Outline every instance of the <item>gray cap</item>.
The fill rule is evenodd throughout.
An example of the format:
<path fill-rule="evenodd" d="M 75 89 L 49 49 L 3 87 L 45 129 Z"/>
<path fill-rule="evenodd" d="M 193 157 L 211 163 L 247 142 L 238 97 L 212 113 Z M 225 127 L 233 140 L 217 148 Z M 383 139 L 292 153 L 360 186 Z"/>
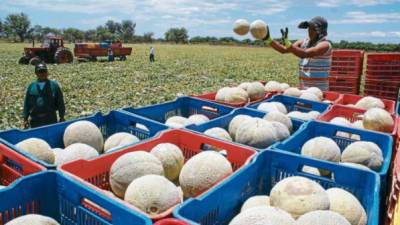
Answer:
<path fill-rule="evenodd" d="M 311 26 L 313 26 L 319 34 L 327 35 L 327 33 L 328 23 L 326 19 L 320 16 L 316 16 L 309 21 L 305 21 L 301 22 L 298 26 L 298 28 L 302 29 L 306 29 L 310 27 Z"/>

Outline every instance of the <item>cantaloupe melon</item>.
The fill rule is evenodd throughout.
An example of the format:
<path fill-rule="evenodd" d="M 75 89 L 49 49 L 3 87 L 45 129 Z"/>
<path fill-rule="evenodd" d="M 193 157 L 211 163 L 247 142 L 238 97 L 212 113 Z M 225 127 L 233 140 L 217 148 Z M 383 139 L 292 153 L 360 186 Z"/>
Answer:
<path fill-rule="evenodd" d="M 372 142 L 362 141 L 356 141 L 347 146 L 344 150 L 341 157 L 341 162 L 347 162 L 361 164 L 373 170 L 379 171 L 383 163 L 383 155 L 382 151 L 379 146 Z"/>
<path fill-rule="evenodd" d="M 251 197 L 244 202 L 241 208 L 241 212 L 242 212 L 251 208 L 262 206 L 270 206 L 270 203 L 269 196 L 265 195 L 258 195 Z"/>
<path fill-rule="evenodd" d="M 91 146 L 96 149 L 99 153 L 103 153 L 103 145 L 104 143 L 103 136 L 99 128 L 93 123 L 89 121 L 78 121 L 71 124 L 65 129 L 64 134 L 63 140 L 64 142 L 64 146 L 67 147 L 72 144 L 77 143 L 82 143 Z"/>
<path fill-rule="evenodd" d="M 295 218 L 297 218 L 302 215 L 309 212 L 317 210 L 329 210 L 329 199 L 327 194 L 323 188 L 316 182 L 304 177 L 294 176 L 283 179 L 279 182 L 271 189 L 270 196 L 270 202 L 271 206 L 277 207 L 284 210 L 289 213 Z"/>
<path fill-rule="evenodd" d="M 394 121 L 392 117 L 388 112 L 383 109 L 377 108 L 371 108 L 364 113 L 363 121 L 363 125 L 365 129 L 377 131 L 386 132 L 391 133 L 393 129 Z"/>
<path fill-rule="evenodd" d="M 259 82 L 251 82 L 248 86 L 246 90 L 248 94 L 250 101 L 253 101 L 258 100 L 264 98 L 265 94 L 265 90 L 263 84 Z"/>
<path fill-rule="evenodd" d="M 186 126 L 191 124 L 191 122 L 187 118 L 180 116 L 171 116 L 173 117 L 169 117 L 164 124 L 172 128 L 182 128 Z"/>
<path fill-rule="evenodd" d="M 320 101 L 322 101 L 324 97 L 323 93 L 319 88 L 315 87 L 310 87 L 306 89 L 305 92 L 312 93 L 319 98 Z"/>
<path fill-rule="evenodd" d="M 265 206 L 251 208 L 242 212 L 233 218 L 229 224 L 230 225 L 252 225 L 256 224 L 265 225 L 293 225 L 295 221 L 289 214 L 281 209 L 275 207 Z"/>
<path fill-rule="evenodd" d="M 51 148 L 47 142 L 41 139 L 37 138 L 28 138 L 16 144 L 16 147 L 40 160 L 42 160 L 50 164 L 54 164 L 55 157 L 54 153 L 51 149 Z"/>
<path fill-rule="evenodd" d="M 250 28 L 250 25 L 248 21 L 244 19 L 239 19 L 235 21 L 233 30 L 236 34 L 241 35 L 245 35 L 249 32 Z"/>
<path fill-rule="evenodd" d="M 244 90 L 242 88 L 236 87 L 232 87 L 227 90 L 225 94 L 225 97 L 224 101 L 228 103 L 234 104 L 247 103 L 249 99 L 248 93 Z"/>
<path fill-rule="evenodd" d="M 176 180 L 179 176 L 179 175 L 184 163 L 184 156 L 181 149 L 177 146 L 175 144 L 169 143 L 162 143 L 157 145 L 152 149 L 150 153 L 157 157 L 161 162 L 163 166 L 165 177 L 172 181 Z"/>
<path fill-rule="evenodd" d="M 229 91 L 230 87 L 224 87 L 220 89 L 219 89 L 216 94 L 215 99 L 215 100 L 220 101 L 225 101 L 225 97 L 226 95 Z"/>
<path fill-rule="evenodd" d="M 284 140 L 290 136 L 290 132 L 288 128 L 283 124 L 279 122 L 273 121 L 269 122 L 274 126 L 275 130 L 275 134 L 278 140 L 280 141 Z"/>
<path fill-rule="evenodd" d="M 385 105 L 383 101 L 375 97 L 369 96 L 368 96 L 361 98 L 355 105 L 355 107 L 367 110 L 373 108 L 379 108 L 384 109 L 385 107 Z"/>
<path fill-rule="evenodd" d="M 20 216 L 14 219 L 7 223 L 5 224 L 8 225 L 60 225 L 57 221 L 49 217 L 41 215 L 35 214 L 26 214 L 28 215 Z"/>
<path fill-rule="evenodd" d="M 156 215 L 165 211 L 175 205 L 181 202 L 181 197 L 178 188 L 170 181 L 164 177 L 159 175 L 145 175 L 132 181 L 127 188 L 124 198 L 124 200 L 131 204 L 135 206 L 144 212 L 151 215 Z"/>
<path fill-rule="evenodd" d="M 209 121 L 209 118 L 207 116 L 200 114 L 196 114 L 189 116 L 188 119 L 191 124 L 199 125 L 201 124 Z"/>
<path fill-rule="evenodd" d="M 282 91 L 282 87 L 280 83 L 275 81 L 268 81 L 265 85 L 265 91 L 270 92 L 278 92 Z"/>
<path fill-rule="evenodd" d="M 86 144 L 79 143 L 75 143 L 70 145 L 62 151 L 58 152 L 55 156 L 55 163 L 56 165 L 60 165 L 73 161 L 80 159 L 90 159 L 98 156 L 99 154 L 96 149 L 93 148 L 93 147 Z"/>
<path fill-rule="evenodd" d="M 239 143 L 251 146 L 257 148 L 265 148 L 278 141 L 278 139 L 275 128 L 271 123 L 263 119 L 257 118 L 253 118 L 246 121 L 239 126 L 236 132 L 235 141 Z"/>
<path fill-rule="evenodd" d="M 330 123 L 341 126 L 348 127 L 352 127 L 352 125 L 350 121 L 343 117 L 334 117 L 334 118 L 330 120 Z M 351 136 L 351 134 L 347 132 L 337 132 L 336 135 L 337 136 L 341 137 L 350 138 Z"/>
<path fill-rule="evenodd" d="M 281 86 L 281 90 L 284 91 L 285 91 L 290 88 L 290 85 L 286 83 L 281 83 L 280 86 Z"/>
<path fill-rule="evenodd" d="M 254 38 L 260 40 L 264 39 L 267 35 L 268 33 L 267 29 L 267 25 L 264 21 L 260 20 L 254 20 L 250 25 L 250 32 Z"/>
<path fill-rule="evenodd" d="M 216 138 L 225 140 L 230 141 L 232 141 L 232 139 L 230 135 L 225 129 L 218 127 L 215 127 L 208 129 L 203 133 L 205 134 Z"/>
<path fill-rule="evenodd" d="M 251 116 L 245 115 L 236 115 L 230 122 L 228 128 L 229 133 L 232 138 L 234 138 L 236 136 L 236 132 L 239 126 L 247 120 L 252 118 Z"/>
<path fill-rule="evenodd" d="M 279 122 L 283 124 L 287 127 L 290 132 L 293 130 L 293 125 L 291 120 L 290 117 L 278 111 L 273 111 L 268 113 L 262 118 L 268 121 L 272 121 Z"/>
<path fill-rule="evenodd" d="M 326 191 L 329 197 L 330 203 L 330 210 L 336 212 L 340 214 L 344 217 L 353 225 L 367 225 L 367 215 L 365 210 L 361 204 L 355 196 L 349 192 L 345 190 L 338 188 L 331 188 Z"/>
<path fill-rule="evenodd" d="M 320 98 L 313 93 L 309 92 L 305 92 L 301 94 L 299 98 L 308 100 L 313 101 L 315 101 L 320 102 L 321 100 Z"/>
<path fill-rule="evenodd" d="M 298 219 L 294 225 L 351 225 L 343 216 L 335 212 L 327 210 L 318 210 L 316 211 L 310 212 L 302 216 Z"/>
<path fill-rule="evenodd" d="M 282 103 L 278 102 L 262 102 L 264 103 L 260 103 L 257 108 L 258 110 L 266 112 L 278 111 L 284 114 L 287 114 L 287 110 L 285 106 Z"/>
<path fill-rule="evenodd" d="M 371 169 L 361 164 L 346 162 L 341 162 L 340 164 L 348 166 L 353 167 L 360 169 L 367 170 L 371 170 Z"/>
<path fill-rule="evenodd" d="M 215 184 L 232 173 L 233 171 L 232 167 L 229 161 L 223 156 L 220 153 L 212 151 L 204 151 L 199 153 L 188 160 L 184 165 L 179 176 L 179 182 L 182 189 L 185 197 L 194 197 L 202 193 L 207 190 Z"/>
<path fill-rule="evenodd" d="M 126 189 L 131 182 L 137 178 L 142 176 L 151 174 L 160 175 L 164 175 L 163 165 L 159 159 L 153 155 L 147 152 L 143 151 L 136 151 L 127 153 L 119 157 L 112 165 L 110 171 L 110 184 L 111 188 L 115 195 L 119 197 L 124 197 Z"/>
<path fill-rule="evenodd" d="M 314 167 L 307 166 L 303 166 L 302 171 L 306 173 L 311 174 L 318 176 L 321 176 L 321 174 L 319 170 L 320 169 L 318 169 Z"/>
<path fill-rule="evenodd" d="M 284 95 L 295 97 L 299 97 L 303 94 L 302 93 L 298 88 L 294 87 L 289 87 L 291 88 L 286 89 L 283 94 Z"/>
<path fill-rule="evenodd" d="M 140 141 L 140 139 L 134 135 L 126 132 L 119 132 L 112 135 L 108 138 L 107 139 L 104 144 L 104 151 L 107 152 L 119 147 L 129 145 Z"/>

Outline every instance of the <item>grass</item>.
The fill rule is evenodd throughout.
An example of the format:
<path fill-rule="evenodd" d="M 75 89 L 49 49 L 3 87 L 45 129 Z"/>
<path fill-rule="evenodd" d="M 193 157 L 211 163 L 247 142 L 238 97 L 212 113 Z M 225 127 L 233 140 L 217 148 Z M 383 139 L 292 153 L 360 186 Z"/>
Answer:
<path fill-rule="evenodd" d="M 200 45 L 155 45 L 156 63 L 150 64 L 148 58 L 148 52 L 150 45 L 131 45 L 134 53 L 124 62 L 117 61 L 112 63 L 102 62 L 77 63 L 62 65 L 48 65 L 51 79 L 55 79 L 60 83 L 64 93 L 67 111 L 66 119 L 70 119 L 100 111 L 105 113 L 111 110 L 125 106 L 142 106 L 174 99 L 178 93 L 189 95 L 213 91 L 227 85 L 237 84 L 243 81 L 262 80 L 274 80 L 297 84 L 297 59 L 290 55 L 282 55 L 268 48 L 236 47 Z M 29 44 L 18 44 L 0 43 L 0 105 L 0 129 L 17 128 L 22 128 L 22 109 L 25 92 L 29 83 L 36 79 L 33 66 L 18 65 L 17 61 L 23 52 L 23 47 L 29 47 Z"/>

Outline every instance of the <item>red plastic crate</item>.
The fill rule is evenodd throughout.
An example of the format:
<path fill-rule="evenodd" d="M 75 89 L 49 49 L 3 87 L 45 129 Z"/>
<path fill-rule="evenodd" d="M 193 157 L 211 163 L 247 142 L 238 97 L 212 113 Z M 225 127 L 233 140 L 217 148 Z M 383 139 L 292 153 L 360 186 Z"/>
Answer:
<path fill-rule="evenodd" d="M 400 70 L 400 65 L 388 65 L 382 64 L 384 65 L 379 64 L 375 65 L 377 64 L 368 64 L 367 67 L 367 71 L 398 71 Z"/>
<path fill-rule="evenodd" d="M 318 117 L 318 120 L 323 121 L 329 122 L 332 119 L 336 117 L 343 117 L 352 122 L 356 121 L 357 120 L 362 120 L 362 115 L 367 111 L 365 110 L 353 107 L 341 105 L 333 105 L 328 111 Z M 396 124 L 397 117 L 396 115 L 392 115 L 392 117 L 395 122 L 392 131 L 389 133 L 394 137 L 396 137 L 397 133 L 397 122 Z"/>
<path fill-rule="evenodd" d="M 189 224 L 183 221 L 177 219 L 169 218 L 168 219 L 164 219 L 156 222 L 156 223 L 153 224 L 155 225 L 189 225 Z"/>
<path fill-rule="evenodd" d="M 248 163 L 256 153 L 256 151 L 249 147 L 242 146 L 201 135 L 184 130 L 171 130 L 162 132 L 158 137 L 137 144 L 118 151 L 103 155 L 97 158 L 90 160 L 80 160 L 65 164 L 57 168 L 68 175 L 82 182 L 90 188 L 108 196 L 130 208 L 136 211 L 140 211 L 140 210 L 116 197 L 109 194 L 104 190 L 111 190 L 109 182 L 109 172 L 113 162 L 126 153 L 142 150 L 143 151 L 151 151 L 152 148 L 161 143 L 172 143 L 180 147 L 182 150 L 186 160 L 202 151 L 203 145 L 209 145 L 217 147 L 219 149 L 224 149 L 227 153 L 226 157 L 231 163 L 232 167 L 235 171 Z M 175 206 L 162 213 L 157 215 L 148 215 L 148 217 L 155 221 L 165 218 L 170 216 Z"/>
<path fill-rule="evenodd" d="M 394 71 L 396 70 L 390 71 L 368 71 L 367 69 L 366 74 L 366 78 L 379 79 L 385 79 L 389 80 L 398 79 L 396 80 L 400 79 L 400 70 Z"/>
<path fill-rule="evenodd" d="M 24 176 L 38 172 L 46 170 L 44 167 L 34 162 L 19 154 L 5 145 L 0 143 L 0 182 L 2 186 L 7 186 L 13 182 L 17 179 Z"/>
<path fill-rule="evenodd" d="M 247 104 L 251 104 L 262 101 L 266 99 L 268 99 L 274 95 L 273 93 L 266 92 L 264 98 L 262 98 L 258 100 L 248 102 L 240 103 L 232 104 L 234 103 L 228 103 L 221 101 L 219 101 L 215 100 L 215 95 L 216 97 L 217 92 L 212 92 L 210 93 L 203 94 L 201 95 L 193 96 L 191 97 L 198 98 L 204 100 L 213 102 L 237 108 L 243 107 L 247 105 Z"/>
<path fill-rule="evenodd" d="M 360 80 L 359 78 L 351 77 L 336 77 L 332 76 L 330 77 L 329 78 L 329 90 L 339 92 L 343 94 L 349 93 L 350 94 L 359 94 Z"/>
<path fill-rule="evenodd" d="M 400 201 L 399 203 L 400 197 L 400 153 L 399 148 L 400 147 L 396 146 L 397 151 L 396 152 L 393 163 L 392 172 L 392 179 L 390 187 L 390 193 L 388 196 L 388 201 L 386 214 L 385 221 L 385 225 L 396 225 L 400 224 Z"/>
<path fill-rule="evenodd" d="M 332 55 L 332 62 L 330 72 L 330 76 L 336 76 L 355 77 L 360 78 L 362 73 L 363 67 L 364 55 L 364 51 L 358 50 L 333 50 Z"/>
<path fill-rule="evenodd" d="M 333 104 L 336 104 L 341 101 L 342 97 L 342 94 L 338 93 L 339 92 L 329 91 L 325 91 L 323 92 L 324 94 L 324 100 L 328 100 L 329 101 Z"/>
<path fill-rule="evenodd" d="M 367 56 L 367 64 L 370 65 L 391 65 L 395 66 L 400 65 L 400 52 L 396 52 L 398 53 L 369 53 Z"/>
<path fill-rule="evenodd" d="M 369 78 L 365 80 L 364 91 L 365 94 L 383 98 L 395 100 L 397 97 L 398 90 L 400 86 L 400 81 L 391 80 L 373 79 L 369 79 Z"/>
<path fill-rule="evenodd" d="M 364 97 L 364 96 L 348 94 L 343 94 L 341 99 L 337 103 L 337 104 L 348 105 L 346 104 L 351 104 L 355 105 L 358 101 Z M 386 99 L 381 99 L 385 105 L 385 110 L 392 114 L 394 114 L 395 113 L 396 103 L 395 101 Z"/>

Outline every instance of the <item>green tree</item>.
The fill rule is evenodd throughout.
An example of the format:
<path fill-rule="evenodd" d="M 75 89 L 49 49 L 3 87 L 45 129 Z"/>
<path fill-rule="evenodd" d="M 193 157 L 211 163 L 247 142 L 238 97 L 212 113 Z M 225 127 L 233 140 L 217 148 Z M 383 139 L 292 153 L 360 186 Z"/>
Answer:
<path fill-rule="evenodd" d="M 187 43 L 188 41 L 189 36 L 188 35 L 188 31 L 183 27 L 181 28 L 171 28 L 165 33 L 165 37 L 166 41 L 178 43 Z"/>
<path fill-rule="evenodd" d="M 78 29 L 74 28 L 68 28 L 63 31 L 63 35 L 64 39 L 74 43 L 79 40 L 83 40 L 85 36 L 85 33 L 82 31 Z"/>
<path fill-rule="evenodd" d="M 7 16 L 4 23 L 5 31 L 8 37 L 14 37 L 15 41 L 17 36 L 21 42 L 24 42 L 25 38 L 29 35 L 30 21 L 27 15 L 23 13 L 19 13 L 21 14 L 11 14 Z"/>
<path fill-rule="evenodd" d="M 143 41 L 146 43 L 151 43 L 153 42 L 153 38 L 154 34 L 153 32 L 146 32 L 148 33 L 144 33 L 143 37 Z"/>
<path fill-rule="evenodd" d="M 113 38 L 113 34 L 109 31 L 107 27 L 103 26 L 98 26 L 96 29 L 96 37 L 98 41 L 112 40 L 111 39 Z"/>
<path fill-rule="evenodd" d="M 122 27 L 121 23 L 116 22 L 112 20 L 108 20 L 105 24 L 105 28 L 106 26 L 108 30 L 109 30 L 111 34 L 115 35 L 119 35 L 121 32 Z"/>
<path fill-rule="evenodd" d="M 94 41 L 98 40 L 96 38 L 96 30 L 92 29 L 88 30 L 84 32 L 84 37 L 85 41 Z"/>
<path fill-rule="evenodd" d="M 123 20 L 121 23 L 121 36 L 124 42 L 128 42 L 133 39 L 135 33 L 136 23 L 130 20 Z"/>

